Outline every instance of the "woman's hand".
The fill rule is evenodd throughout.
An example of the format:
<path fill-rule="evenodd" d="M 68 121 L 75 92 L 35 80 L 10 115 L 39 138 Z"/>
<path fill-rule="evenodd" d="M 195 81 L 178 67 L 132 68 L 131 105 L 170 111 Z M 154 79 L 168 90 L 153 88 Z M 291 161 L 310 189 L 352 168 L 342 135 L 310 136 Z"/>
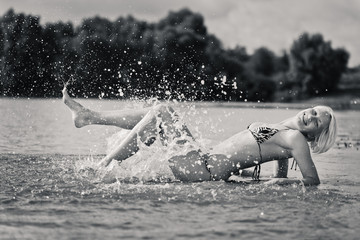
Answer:
<path fill-rule="evenodd" d="M 271 185 L 275 184 L 280 185 L 287 185 L 295 183 L 300 184 L 298 183 L 302 183 L 302 181 L 300 180 L 295 179 L 279 178 L 273 178 L 269 180 L 264 183 L 266 185 Z"/>
<path fill-rule="evenodd" d="M 244 183 L 251 183 L 252 181 L 252 179 L 247 178 L 249 179 L 247 179 L 241 176 L 237 175 L 233 175 L 231 176 L 226 180 L 229 182 Z"/>
<path fill-rule="evenodd" d="M 301 180 L 296 179 L 278 178 L 274 178 L 267 181 L 263 184 L 268 185 L 276 184 L 281 185 L 285 185 L 294 184 L 292 183 L 300 184 L 304 186 L 312 186 L 320 184 L 320 183 L 317 179 L 305 178 Z"/>

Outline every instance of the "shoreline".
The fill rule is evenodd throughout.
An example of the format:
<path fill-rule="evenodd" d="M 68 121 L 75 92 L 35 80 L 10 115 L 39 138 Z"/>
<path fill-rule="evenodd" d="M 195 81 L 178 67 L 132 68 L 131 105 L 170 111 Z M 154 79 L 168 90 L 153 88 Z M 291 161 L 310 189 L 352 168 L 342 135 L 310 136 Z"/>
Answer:
<path fill-rule="evenodd" d="M 190 101 L 178 102 L 182 104 L 195 103 L 199 107 L 210 107 L 239 108 L 257 108 L 280 109 L 299 109 L 310 108 L 319 105 L 326 105 L 336 110 L 349 110 L 360 111 L 360 96 L 358 97 L 351 95 L 347 95 L 343 96 L 323 97 L 314 98 L 306 100 L 301 100 L 294 102 L 248 102 L 226 101 Z M 1 96 L 0 99 L 21 100 L 40 100 L 38 101 L 47 100 L 61 100 L 61 98 L 40 98 L 18 97 L 5 97 Z M 122 101 L 133 101 L 130 99 L 114 99 L 82 98 L 74 98 L 81 100 L 89 100 Z M 159 101 L 165 101 L 164 99 Z"/>
<path fill-rule="evenodd" d="M 302 109 L 309 108 L 320 105 L 325 105 L 330 107 L 335 110 L 349 110 L 360 111 L 360 99 L 356 100 L 343 101 L 329 100 L 310 100 L 295 102 L 222 102 L 218 101 L 214 102 L 199 102 L 196 104 L 200 107 L 204 106 L 209 103 L 213 106 L 206 106 L 209 107 L 214 107 L 237 108 L 254 108 L 285 109 Z"/>

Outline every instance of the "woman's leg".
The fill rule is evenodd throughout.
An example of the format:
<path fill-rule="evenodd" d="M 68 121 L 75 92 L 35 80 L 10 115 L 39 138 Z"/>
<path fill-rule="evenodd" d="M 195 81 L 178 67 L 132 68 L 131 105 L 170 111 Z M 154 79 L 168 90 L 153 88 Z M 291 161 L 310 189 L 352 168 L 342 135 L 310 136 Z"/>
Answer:
<path fill-rule="evenodd" d="M 62 90 L 63 96 L 63 102 L 68 106 L 72 113 L 74 123 L 76 127 L 80 128 L 85 126 L 94 124 L 99 125 L 110 125 L 119 127 L 125 129 L 132 129 L 144 117 L 151 108 L 144 108 L 127 110 L 109 111 L 103 111 L 99 112 L 93 111 L 84 107 L 80 104 L 75 101 L 68 95 L 66 87 Z"/>
<path fill-rule="evenodd" d="M 183 144 L 187 137 L 193 138 L 190 132 L 187 127 L 183 124 L 178 125 L 177 123 L 179 120 L 177 115 L 171 107 L 163 105 L 157 105 L 148 111 L 148 112 L 134 128 L 130 132 L 127 136 L 116 149 L 115 149 L 102 160 L 99 165 L 102 166 L 106 166 L 114 159 L 121 161 L 126 159 L 134 154 L 139 150 L 137 140 L 139 135 L 141 141 L 148 145 L 152 144 L 152 143 L 156 138 L 160 138 L 160 140 L 164 145 L 171 141 L 178 139 L 177 143 Z M 181 137 L 185 137 L 185 139 L 181 139 Z"/>
<path fill-rule="evenodd" d="M 137 141 L 138 139 L 138 135 L 140 135 L 140 139 L 146 143 L 148 137 L 152 137 L 146 133 L 153 133 L 156 139 L 156 118 L 154 123 L 154 117 L 150 111 L 149 111 L 141 121 L 135 126 L 121 143 L 118 147 L 117 147 L 109 154 L 104 158 L 102 160 L 99 164 L 99 166 L 106 166 L 114 159 L 119 160 L 117 161 L 122 161 L 126 159 L 136 153 L 139 149 Z"/>
<path fill-rule="evenodd" d="M 114 159 L 121 161 L 133 155 L 139 150 L 137 142 L 138 136 L 146 144 L 150 144 L 159 136 L 161 141 L 166 144 L 167 141 L 183 136 L 192 137 L 191 133 L 184 124 L 177 124 L 179 120 L 179 117 L 171 107 L 162 105 L 157 105 L 151 108 L 146 108 L 127 111 L 109 111 L 95 112 L 84 107 L 69 97 L 65 87 L 63 90 L 63 101 L 70 109 L 72 113 L 74 121 L 76 127 L 81 127 L 92 124 L 111 125 L 126 129 L 132 129 L 128 135 L 115 150 L 114 150 L 101 161 L 100 165 L 106 166 Z M 161 129 L 159 133 L 160 126 L 156 125 L 161 124 Z"/>

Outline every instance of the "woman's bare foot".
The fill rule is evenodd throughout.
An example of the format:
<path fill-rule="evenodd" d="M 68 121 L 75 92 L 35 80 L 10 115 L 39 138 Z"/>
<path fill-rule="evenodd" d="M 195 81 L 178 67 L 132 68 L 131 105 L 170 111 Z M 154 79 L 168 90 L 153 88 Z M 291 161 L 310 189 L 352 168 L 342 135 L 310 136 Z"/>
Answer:
<path fill-rule="evenodd" d="M 65 86 L 62 91 L 63 95 L 62 99 L 63 101 L 69 108 L 72 113 L 72 117 L 75 125 L 78 128 L 91 124 L 92 115 L 92 111 L 91 111 L 72 99 L 68 94 L 67 91 L 66 86 Z"/>

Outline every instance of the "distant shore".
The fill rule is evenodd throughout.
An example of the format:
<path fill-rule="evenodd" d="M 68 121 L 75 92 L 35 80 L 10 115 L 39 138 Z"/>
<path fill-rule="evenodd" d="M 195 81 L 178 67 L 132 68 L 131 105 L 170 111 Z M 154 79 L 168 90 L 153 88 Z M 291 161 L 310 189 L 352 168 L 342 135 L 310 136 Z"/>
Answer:
<path fill-rule="evenodd" d="M 256 102 L 216 101 L 209 102 L 207 101 L 195 101 L 198 107 L 214 107 L 237 108 L 267 108 L 290 109 L 301 109 L 308 108 L 319 105 L 324 105 L 329 106 L 335 110 L 355 110 L 360 111 L 360 94 L 340 94 L 342 95 L 337 95 L 322 97 L 313 98 L 305 100 L 300 100 L 292 102 Z M 54 98 L 32 98 L 20 97 L 16 98 L 12 97 L 6 97 L 0 96 L 0 100 L 3 99 L 24 99 L 22 100 L 31 99 L 45 100 L 48 99 L 56 99 Z M 85 98 L 91 100 L 96 100 L 96 98 Z M 128 101 L 128 99 L 124 99 L 122 100 Z M 111 100 L 109 99 L 103 99 L 106 100 Z"/>
<path fill-rule="evenodd" d="M 318 105 L 325 105 L 329 106 L 335 110 L 360 110 L 360 96 L 348 95 L 340 95 L 338 96 L 320 97 L 308 99 L 309 100 L 304 100 L 293 102 L 266 102 L 268 103 L 260 102 L 225 102 L 217 101 L 212 103 L 211 106 L 216 107 L 243 108 L 268 108 L 291 109 L 302 109 L 312 107 Z M 200 107 L 202 104 L 200 101 L 199 103 Z M 205 101 L 202 105 L 206 105 Z"/>

